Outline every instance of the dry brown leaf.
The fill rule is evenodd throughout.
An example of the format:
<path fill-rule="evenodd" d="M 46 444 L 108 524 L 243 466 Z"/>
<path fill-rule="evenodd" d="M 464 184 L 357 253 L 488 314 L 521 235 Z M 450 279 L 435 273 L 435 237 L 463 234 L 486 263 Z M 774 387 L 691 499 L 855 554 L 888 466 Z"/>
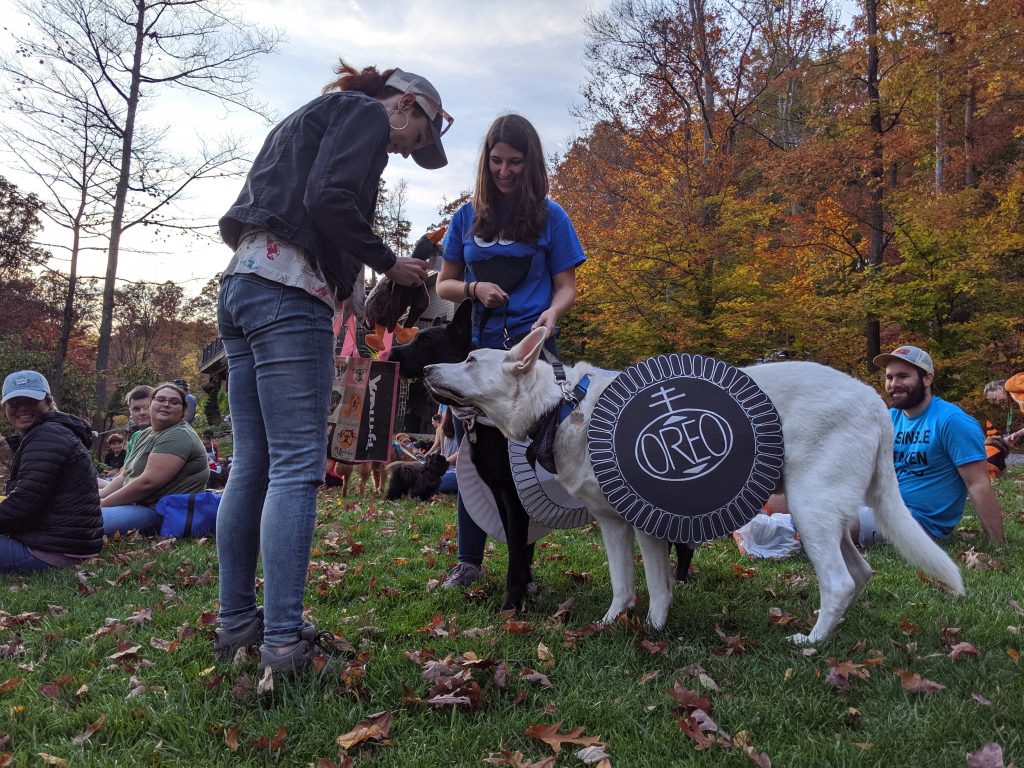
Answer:
<path fill-rule="evenodd" d="M 11 678 L 0 685 L 0 693 L 5 693 L 23 684 L 25 679 L 19 678 Z"/>
<path fill-rule="evenodd" d="M 45 753 L 41 752 L 38 755 L 46 765 L 55 766 L 58 768 L 67 768 L 69 764 L 65 759 Z"/>
<path fill-rule="evenodd" d="M 969 655 L 972 656 L 977 656 L 977 650 L 971 643 L 965 642 L 960 642 L 951 647 L 949 655 L 952 660 L 957 660 Z"/>
<path fill-rule="evenodd" d="M 257 691 L 260 695 L 273 693 L 274 688 L 273 669 L 268 665 L 264 669 L 262 676 L 257 685 Z"/>
<path fill-rule="evenodd" d="M 106 715 L 102 714 L 96 721 L 89 725 L 83 733 L 76 736 L 72 739 L 72 743 L 78 747 L 90 739 L 106 722 Z"/>
<path fill-rule="evenodd" d="M 750 742 L 749 734 L 745 731 L 740 731 L 733 737 L 733 744 L 741 749 L 754 764 L 759 768 L 772 768 L 772 764 L 770 759 L 766 754 L 758 752 Z"/>
<path fill-rule="evenodd" d="M 238 751 L 239 746 L 238 735 L 239 729 L 237 725 L 233 725 L 225 730 L 224 742 L 232 752 Z"/>
<path fill-rule="evenodd" d="M 945 689 L 946 687 L 933 681 L 923 678 L 917 673 L 906 670 L 899 669 L 895 672 L 900 678 L 903 689 L 909 693 L 928 694 L 935 693 Z"/>
<path fill-rule="evenodd" d="M 556 754 L 560 753 L 562 744 L 573 744 L 583 746 L 589 746 L 601 743 L 600 738 L 595 736 L 590 737 L 582 736 L 584 728 L 580 727 L 572 729 L 564 733 L 558 733 L 558 729 L 562 724 L 562 720 L 549 725 L 533 725 L 528 727 L 524 733 L 527 737 L 539 739 L 549 745 Z"/>
<path fill-rule="evenodd" d="M 542 673 L 530 668 L 527 668 L 522 671 L 520 677 L 529 682 L 535 682 L 546 688 L 552 688 L 553 686 L 549 678 Z"/>
<path fill-rule="evenodd" d="M 668 644 L 665 640 L 654 642 L 648 639 L 644 639 L 636 644 L 637 648 L 644 650 L 653 655 L 664 652 L 667 648 Z"/>
<path fill-rule="evenodd" d="M 348 750 L 354 746 L 368 741 L 382 744 L 387 743 L 393 721 L 393 714 L 389 712 L 383 712 L 368 716 L 366 720 L 360 722 L 349 732 L 338 737 L 336 741 L 343 749 Z"/>

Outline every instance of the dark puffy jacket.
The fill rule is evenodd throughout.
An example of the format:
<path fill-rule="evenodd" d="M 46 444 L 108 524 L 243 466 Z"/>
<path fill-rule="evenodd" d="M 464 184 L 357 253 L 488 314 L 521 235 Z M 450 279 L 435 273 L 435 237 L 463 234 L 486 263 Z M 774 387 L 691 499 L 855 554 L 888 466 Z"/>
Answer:
<path fill-rule="evenodd" d="M 90 426 L 83 419 L 61 412 L 47 412 L 25 433 L 14 456 L 7 486 L 7 497 L 0 505 L 0 533 L 41 551 L 73 555 L 96 555 L 101 550 L 103 527 L 96 477 L 89 450 L 92 437 Z"/>
<path fill-rule="evenodd" d="M 303 248 L 316 262 L 329 285 L 336 290 L 338 299 L 347 298 L 363 263 L 383 274 L 395 264 L 396 256 L 371 229 L 380 178 L 388 162 L 387 149 L 391 134 L 387 111 L 380 101 L 359 92 L 345 91 L 322 95 L 293 113 L 271 131 L 254 162 L 238 198 L 219 223 L 221 235 L 230 248 L 236 249 L 245 225 L 257 226 Z"/>

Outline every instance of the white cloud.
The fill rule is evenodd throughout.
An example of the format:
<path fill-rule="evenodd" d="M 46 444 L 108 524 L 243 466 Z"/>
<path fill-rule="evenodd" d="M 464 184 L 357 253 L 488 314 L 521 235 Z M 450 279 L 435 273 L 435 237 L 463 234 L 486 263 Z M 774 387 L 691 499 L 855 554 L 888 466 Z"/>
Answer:
<path fill-rule="evenodd" d="M 610 0 L 517 0 L 372 0 L 250 0 L 238 8 L 248 21 L 282 29 L 289 37 L 277 53 L 262 60 L 254 90 L 281 118 L 318 94 L 341 56 L 356 66 L 400 67 L 428 77 L 440 91 L 446 109 L 455 116 L 455 124 L 444 140 L 450 166 L 427 172 L 410 161 L 393 155 L 384 178 L 391 185 L 403 178 L 408 181 L 409 211 L 414 238 L 437 219 L 436 207 L 472 187 L 481 140 L 494 117 L 510 111 L 524 115 L 536 125 L 548 154 L 565 149 L 564 141 L 580 132 L 569 112 L 586 74 L 582 63 L 585 40 L 583 17 L 591 8 L 604 9 Z M 147 118 L 168 125 L 176 150 L 194 146 L 198 135 L 209 137 L 228 131 L 246 136 L 254 155 L 269 127 L 257 118 L 236 110 L 231 112 L 189 94 L 169 93 L 159 96 Z M 195 281 L 185 285 L 197 289 L 225 265 L 230 255 L 224 245 L 177 239 L 158 245 L 167 255 L 121 257 L 119 275 L 128 279 Z M 232 204 L 241 180 L 197 185 L 186 209 L 213 222 Z M 103 274 L 104 257 L 91 255 L 82 266 L 84 274 Z M 10 0 L 0 0 L 0 14 L 9 20 L 14 7 Z"/>

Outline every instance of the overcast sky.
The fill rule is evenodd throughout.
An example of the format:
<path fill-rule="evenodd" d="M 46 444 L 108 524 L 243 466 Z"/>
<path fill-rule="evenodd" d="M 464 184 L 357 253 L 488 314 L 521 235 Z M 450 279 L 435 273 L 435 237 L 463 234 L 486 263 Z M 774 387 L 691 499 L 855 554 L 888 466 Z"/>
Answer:
<path fill-rule="evenodd" d="M 247 20 L 280 28 L 288 36 L 277 53 L 262 60 L 254 90 L 281 118 L 319 94 L 339 56 L 356 66 L 399 67 L 428 77 L 441 93 L 445 108 L 455 117 L 454 126 L 445 137 L 449 166 L 430 172 L 399 156 L 392 156 L 384 177 L 389 186 L 406 179 L 413 240 L 438 218 L 437 206 L 471 188 L 481 142 L 488 126 L 500 113 L 517 112 L 530 119 L 539 130 L 546 155 L 564 150 L 566 142 L 584 130 L 570 114 L 586 76 L 583 60 L 585 40 L 584 15 L 608 8 L 609 0 L 247 0 L 242 7 Z M 195 292 L 225 265 L 231 255 L 225 245 L 184 240 L 159 246 L 166 253 L 155 255 L 121 254 L 119 277 L 137 280 L 175 280 Z M 146 116 L 168 122 L 176 150 L 194 142 L 197 131 L 209 137 L 228 130 L 248 136 L 254 155 L 270 126 L 249 115 L 170 95 Z M 238 180 L 195 187 L 188 208 L 213 222 L 231 205 L 242 183 Z M 11 0 L 0 0 L 0 16 L 7 31 L 20 28 Z M 105 255 L 86 256 L 79 272 L 84 275 L 103 275 Z M 3 172 L 20 184 L 28 184 L 5 163 Z M 2 47 L 9 51 L 10 37 L 6 31 Z"/>

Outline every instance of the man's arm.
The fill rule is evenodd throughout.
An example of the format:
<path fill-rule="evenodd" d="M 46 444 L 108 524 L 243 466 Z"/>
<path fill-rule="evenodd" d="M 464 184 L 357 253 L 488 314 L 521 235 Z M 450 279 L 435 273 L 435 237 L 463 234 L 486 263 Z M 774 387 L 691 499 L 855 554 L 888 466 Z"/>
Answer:
<path fill-rule="evenodd" d="M 997 544 L 1005 543 L 1002 514 L 997 498 L 992 488 L 988 473 L 986 461 L 982 460 L 964 464 L 956 467 L 967 487 L 971 499 L 975 507 L 982 526 L 990 541 Z"/>

